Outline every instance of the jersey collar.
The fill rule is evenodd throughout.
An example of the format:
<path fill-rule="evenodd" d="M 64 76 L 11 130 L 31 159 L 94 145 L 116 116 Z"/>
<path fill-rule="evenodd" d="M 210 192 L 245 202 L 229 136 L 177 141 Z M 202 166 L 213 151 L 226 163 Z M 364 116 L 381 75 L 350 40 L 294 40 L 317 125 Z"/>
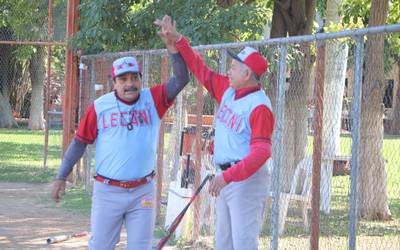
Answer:
<path fill-rule="evenodd" d="M 235 92 L 235 100 L 239 99 L 247 95 L 260 90 L 261 89 L 261 85 L 259 83 L 258 85 L 249 87 L 245 87 L 237 90 Z"/>

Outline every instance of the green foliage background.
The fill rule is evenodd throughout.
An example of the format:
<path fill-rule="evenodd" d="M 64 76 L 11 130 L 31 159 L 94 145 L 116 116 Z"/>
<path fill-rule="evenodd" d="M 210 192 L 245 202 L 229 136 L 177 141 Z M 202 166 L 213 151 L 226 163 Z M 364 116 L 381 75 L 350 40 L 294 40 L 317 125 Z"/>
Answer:
<path fill-rule="evenodd" d="M 264 26 L 272 17 L 272 9 L 268 7 L 269 1 L 262 0 L 249 3 L 239 2 L 229 8 L 222 8 L 217 5 L 216 1 L 192 0 L 160 1 L 142 1 L 120 0 L 114 1 L 110 0 L 92 1 L 84 0 L 80 6 L 80 30 L 73 39 L 73 46 L 84 49 L 86 53 L 94 53 L 102 51 L 120 51 L 129 50 L 133 48 L 137 50 L 156 48 L 165 48 L 157 34 L 157 28 L 153 23 L 156 18 L 161 18 L 166 14 L 171 15 L 177 23 L 178 30 L 188 37 L 193 45 L 227 42 L 262 39 Z"/>

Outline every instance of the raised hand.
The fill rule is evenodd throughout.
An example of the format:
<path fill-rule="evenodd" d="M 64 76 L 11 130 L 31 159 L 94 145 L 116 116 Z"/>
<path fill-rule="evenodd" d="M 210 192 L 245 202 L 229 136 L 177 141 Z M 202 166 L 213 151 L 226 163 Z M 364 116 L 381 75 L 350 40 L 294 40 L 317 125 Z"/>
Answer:
<path fill-rule="evenodd" d="M 156 25 L 160 27 L 161 27 L 161 32 L 160 30 L 159 34 L 162 38 L 174 43 L 180 39 L 182 35 L 176 30 L 176 21 L 172 21 L 171 17 L 167 15 L 166 15 L 161 19 L 163 20 L 156 19 L 154 23 Z"/>

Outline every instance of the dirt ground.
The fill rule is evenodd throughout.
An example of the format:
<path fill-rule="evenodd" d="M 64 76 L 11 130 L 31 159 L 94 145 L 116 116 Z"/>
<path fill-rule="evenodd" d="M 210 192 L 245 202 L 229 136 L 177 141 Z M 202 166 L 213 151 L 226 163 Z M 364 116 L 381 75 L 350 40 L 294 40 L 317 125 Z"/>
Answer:
<path fill-rule="evenodd" d="M 90 236 L 69 239 L 69 240 L 48 245 L 46 241 L 48 237 L 70 234 L 90 230 L 89 216 L 67 211 L 64 209 L 56 207 L 47 196 L 50 196 L 51 184 L 35 184 L 0 182 L 0 249 L 87 249 L 87 244 Z M 126 245 L 126 235 L 123 229 L 121 235 L 121 239 L 116 249 L 125 249 Z M 179 248 L 170 246 L 165 246 L 163 250 L 175 250 Z M 195 249 L 192 247 L 185 249 Z"/>
<path fill-rule="evenodd" d="M 48 200 L 43 198 L 50 193 L 51 184 L 36 184 L 16 183 L 0 182 L 0 249 L 87 249 L 88 236 L 77 238 L 73 238 L 66 241 L 48 245 L 46 241 L 47 237 L 75 233 L 85 231 L 89 231 L 89 216 L 84 216 L 77 213 L 73 213 L 57 207 Z M 116 249 L 124 249 L 126 246 L 126 234 L 122 231 L 121 240 Z M 167 249 L 171 250 L 175 248 L 167 247 L 163 249 Z"/>
<path fill-rule="evenodd" d="M 56 207 L 48 201 L 44 201 L 44 197 L 50 193 L 50 184 L 33 184 L 0 182 L 0 249 L 86 249 L 89 236 L 71 239 L 66 241 L 50 245 L 47 245 L 46 241 L 47 237 L 73 233 L 89 230 L 89 218 L 75 213 L 67 212 L 64 210 Z"/>

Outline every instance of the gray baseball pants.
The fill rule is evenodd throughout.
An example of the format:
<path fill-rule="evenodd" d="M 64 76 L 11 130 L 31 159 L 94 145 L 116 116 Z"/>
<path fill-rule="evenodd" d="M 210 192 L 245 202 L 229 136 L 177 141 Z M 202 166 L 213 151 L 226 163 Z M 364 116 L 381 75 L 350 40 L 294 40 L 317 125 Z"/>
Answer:
<path fill-rule="evenodd" d="M 258 250 L 258 236 L 261 230 L 263 219 L 263 214 L 271 180 L 271 177 L 265 165 L 253 175 L 244 181 L 238 182 L 232 182 L 223 188 L 216 200 L 216 233 L 215 238 L 216 246 L 215 250 Z"/>
<path fill-rule="evenodd" d="M 149 250 L 151 249 L 155 220 L 155 191 L 154 180 L 148 183 L 137 187 L 128 189 L 109 185 L 95 181 L 93 191 L 91 217 L 91 237 L 89 243 L 89 250 L 113 250 L 119 241 L 122 224 L 125 223 L 127 234 L 127 250 Z"/>

